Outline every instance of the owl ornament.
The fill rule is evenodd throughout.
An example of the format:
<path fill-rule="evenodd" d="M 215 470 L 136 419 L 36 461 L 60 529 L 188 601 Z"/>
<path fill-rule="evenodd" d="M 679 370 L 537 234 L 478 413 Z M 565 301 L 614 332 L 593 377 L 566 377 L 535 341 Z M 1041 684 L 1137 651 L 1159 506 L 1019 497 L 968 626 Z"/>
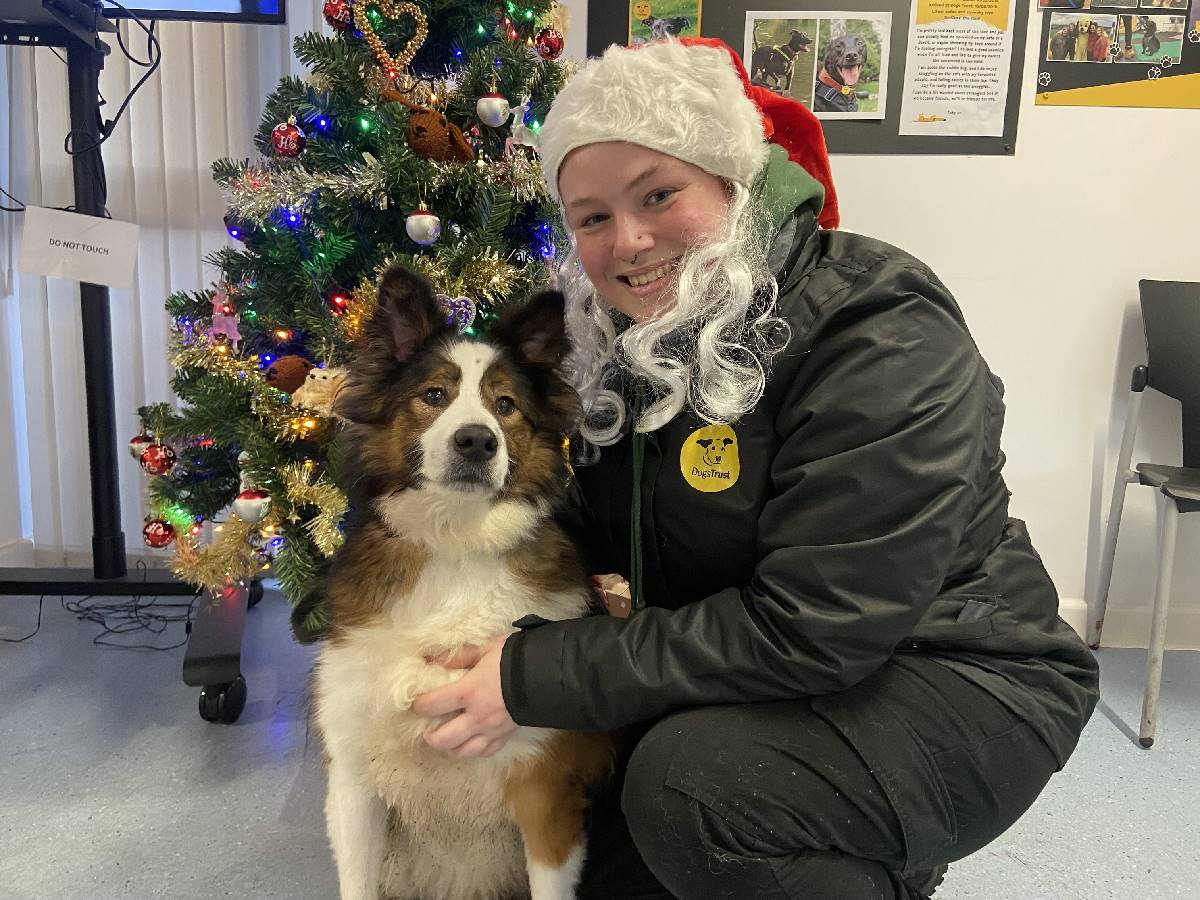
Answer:
<path fill-rule="evenodd" d="M 292 393 L 293 403 L 312 410 L 325 417 L 334 417 L 333 404 L 344 383 L 347 372 L 342 368 L 314 368 L 309 371 L 304 383 Z"/>

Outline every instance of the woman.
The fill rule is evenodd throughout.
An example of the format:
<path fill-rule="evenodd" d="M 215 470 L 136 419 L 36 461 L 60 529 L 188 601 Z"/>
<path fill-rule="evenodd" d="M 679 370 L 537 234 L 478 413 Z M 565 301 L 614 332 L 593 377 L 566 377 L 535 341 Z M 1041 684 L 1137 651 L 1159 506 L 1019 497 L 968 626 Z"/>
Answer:
<path fill-rule="evenodd" d="M 992 841 L 1024 812 L 1071 753 L 1097 699 L 1097 667 L 1087 648 L 1057 616 L 1057 596 L 1021 522 L 1008 517 L 1000 447 L 1002 389 L 979 355 L 952 296 L 924 265 L 891 246 L 835 230 L 837 214 L 819 123 L 801 106 L 751 87 L 736 54 L 711 38 L 611 50 L 582 69 L 559 93 L 541 132 L 544 173 L 572 238 L 562 278 L 575 354 L 569 366 L 585 407 L 575 515 L 596 573 L 621 573 L 631 584 L 634 614 L 533 625 L 446 663 L 471 669 L 460 682 L 418 699 L 415 709 L 430 716 L 459 713 L 427 734 L 429 744 L 460 756 L 491 754 L 516 724 L 630 732 L 631 746 L 613 791 L 595 800 L 581 896 L 592 898 L 916 898 L 929 896 L 948 864 Z"/>

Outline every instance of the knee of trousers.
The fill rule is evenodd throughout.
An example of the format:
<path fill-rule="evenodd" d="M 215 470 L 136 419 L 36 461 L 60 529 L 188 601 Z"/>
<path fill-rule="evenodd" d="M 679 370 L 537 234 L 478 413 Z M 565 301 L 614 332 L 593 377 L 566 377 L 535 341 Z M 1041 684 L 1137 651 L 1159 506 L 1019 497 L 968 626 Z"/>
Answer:
<path fill-rule="evenodd" d="M 631 756 L 626 770 L 621 804 L 631 836 L 649 867 L 658 874 L 664 865 L 669 870 L 686 857 L 705 857 L 714 853 L 745 857 L 760 857 L 778 851 L 758 843 L 753 837 L 733 826 L 709 806 L 678 785 L 672 775 L 672 767 L 683 747 L 688 747 L 687 760 L 718 759 L 718 747 L 713 747 L 711 753 L 697 752 L 696 741 L 704 743 L 713 732 L 703 708 L 674 714 L 655 724 L 638 743 Z M 693 776 L 705 777 L 701 773 L 689 772 Z"/>

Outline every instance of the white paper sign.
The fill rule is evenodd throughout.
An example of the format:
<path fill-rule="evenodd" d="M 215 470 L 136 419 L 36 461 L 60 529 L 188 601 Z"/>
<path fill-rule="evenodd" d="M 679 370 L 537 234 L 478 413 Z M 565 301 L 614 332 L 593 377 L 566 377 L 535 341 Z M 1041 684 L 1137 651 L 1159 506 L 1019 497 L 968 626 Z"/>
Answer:
<path fill-rule="evenodd" d="M 129 223 L 46 208 L 29 206 L 25 211 L 22 246 L 19 268 L 24 272 L 119 288 L 132 288 L 139 226 Z"/>

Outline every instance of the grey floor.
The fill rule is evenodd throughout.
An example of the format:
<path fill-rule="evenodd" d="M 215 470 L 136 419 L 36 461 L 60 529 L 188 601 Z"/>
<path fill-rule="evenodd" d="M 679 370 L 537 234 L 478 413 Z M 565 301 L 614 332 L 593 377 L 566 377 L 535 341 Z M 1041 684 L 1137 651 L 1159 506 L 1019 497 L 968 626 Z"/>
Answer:
<path fill-rule="evenodd" d="M 243 667 L 251 700 L 236 726 L 219 726 L 199 719 L 196 690 L 181 684 L 182 648 L 163 653 L 95 647 L 96 624 L 78 621 L 53 598 L 46 598 L 40 633 L 22 644 L 0 644 L 0 898 L 7 900 L 148 898 L 335 898 L 336 884 L 322 825 L 323 780 L 316 743 L 307 736 L 302 698 L 313 652 L 290 641 L 285 601 L 271 592 L 248 616 Z M 1103 699 L 1071 761 L 1022 820 L 992 845 L 954 866 L 936 897 L 960 900 L 1098 900 L 1102 898 L 1200 898 L 1200 652 L 1171 651 L 1166 662 L 1158 741 L 1148 752 L 1135 745 L 1145 655 L 1142 651 L 1102 649 Z M 0 638 L 17 638 L 34 629 L 37 599 L 0 597 Z M 173 625 L 156 640 L 171 644 L 182 637 L 182 626 Z"/>

